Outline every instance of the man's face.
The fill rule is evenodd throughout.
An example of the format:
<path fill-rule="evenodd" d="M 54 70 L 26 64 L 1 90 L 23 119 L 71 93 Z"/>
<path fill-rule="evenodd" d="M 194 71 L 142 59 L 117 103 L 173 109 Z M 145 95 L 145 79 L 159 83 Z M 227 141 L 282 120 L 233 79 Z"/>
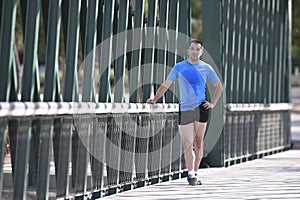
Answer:
<path fill-rule="evenodd" d="M 193 61 L 197 61 L 201 58 L 200 57 L 203 53 L 203 46 L 202 48 L 201 44 L 195 43 L 191 43 L 191 44 L 188 50 L 187 50 L 189 57 L 190 60 Z"/>

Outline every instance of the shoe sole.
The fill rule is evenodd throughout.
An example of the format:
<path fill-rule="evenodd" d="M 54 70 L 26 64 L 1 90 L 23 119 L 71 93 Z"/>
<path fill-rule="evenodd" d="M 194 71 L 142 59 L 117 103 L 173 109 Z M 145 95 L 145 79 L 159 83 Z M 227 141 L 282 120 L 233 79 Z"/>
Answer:
<path fill-rule="evenodd" d="M 189 182 L 189 185 L 194 186 L 198 185 L 202 185 L 202 182 L 199 180 L 192 180 L 187 182 Z"/>
<path fill-rule="evenodd" d="M 196 184 L 197 186 L 197 179 L 196 178 L 194 179 L 190 180 L 192 179 L 188 180 L 189 185 L 195 186 Z"/>

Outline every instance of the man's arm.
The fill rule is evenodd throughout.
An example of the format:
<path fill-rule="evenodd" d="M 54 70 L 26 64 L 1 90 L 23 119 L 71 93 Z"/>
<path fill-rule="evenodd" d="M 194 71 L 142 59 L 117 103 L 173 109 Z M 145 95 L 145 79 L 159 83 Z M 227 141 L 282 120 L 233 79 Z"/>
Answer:
<path fill-rule="evenodd" d="M 220 81 L 216 82 L 218 83 L 213 84 L 215 88 L 215 91 L 213 96 L 212 101 L 211 103 L 207 101 L 204 103 L 204 107 L 208 109 L 209 108 L 213 108 L 217 103 L 222 93 L 223 89 L 223 87 Z"/>
<path fill-rule="evenodd" d="M 154 104 L 158 101 L 157 100 L 161 98 L 170 86 L 172 83 L 172 81 L 170 80 L 166 80 L 158 89 L 153 99 L 150 98 L 145 102 L 150 104 Z"/>

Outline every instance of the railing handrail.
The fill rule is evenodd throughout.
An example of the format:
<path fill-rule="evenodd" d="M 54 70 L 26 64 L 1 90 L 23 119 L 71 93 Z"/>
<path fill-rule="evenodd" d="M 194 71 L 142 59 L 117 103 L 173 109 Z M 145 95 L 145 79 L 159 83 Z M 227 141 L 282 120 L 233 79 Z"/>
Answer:
<path fill-rule="evenodd" d="M 0 117 L 17 117 L 52 115 L 75 114 L 90 114 L 113 113 L 136 113 L 167 112 L 178 112 L 179 108 L 179 104 L 159 104 L 161 103 L 150 105 L 152 104 L 140 103 L 106 103 L 84 102 L 0 102 Z"/>
<path fill-rule="evenodd" d="M 179 112 L 179 104 L 175 104 L 169 103 L 165 104 L 159 103 L 153 105 L 144 103 L 106 103 L 84 102 L 0 102 L 0 117 L 21 117 L 41 115 L 52 115 L 75 114 L 90 114 L 113 113 L 139 113 L 162 112 Z M 272 103 L 268 104 L 250 103 L 243 103 L 245 104 L 238 103 L 236 104 L 230 103 L 225 106 L 227 111 L 273 111 L 292 110 L 292 103 Z"/>
<path fill-rule="evenodd" d="M 226 105 L 226 110 L 234 112 L 235 111 L 276 111 L 291 110 L 292 108 L 292 104 L 290 103 L 270 103 L 266 104 L 260 103 L 240 103 L 232 104 L 234 103 L 230 103 Z"/>

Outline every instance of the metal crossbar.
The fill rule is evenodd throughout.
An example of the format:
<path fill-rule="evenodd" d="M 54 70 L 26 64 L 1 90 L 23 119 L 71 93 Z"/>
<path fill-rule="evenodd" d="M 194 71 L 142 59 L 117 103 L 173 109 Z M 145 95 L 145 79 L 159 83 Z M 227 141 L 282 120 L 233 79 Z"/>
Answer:
<path fill-rule="evenodd" d="M 59 103 L 51 102 L 15 102 L 9 103 L 3 102 L 5 103 L 0 103 L 0 117 L 12 117 L 41 116 L 64 115 L 71 115 L 90 114 L 113 113 L 157 113 L 161 112 L 165 113 L 172 112 L 178 112 L 179 106 L 178 104 L 159 104 L 149 105 L 151 104 L 125 103 L 104 103 L 82 102 L 63 102 Z"/>

